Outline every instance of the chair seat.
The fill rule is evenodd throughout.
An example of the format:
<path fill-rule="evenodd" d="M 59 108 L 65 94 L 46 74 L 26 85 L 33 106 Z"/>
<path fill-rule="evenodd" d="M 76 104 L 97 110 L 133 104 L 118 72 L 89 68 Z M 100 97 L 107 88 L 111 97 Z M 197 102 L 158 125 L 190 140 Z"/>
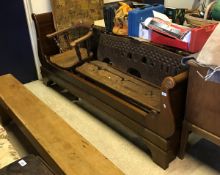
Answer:
<path fill-rule="evenodd" d="M 64 69 L 68 69 L 76 65 L 80 62 L 79 58 L 77 56 L 75 49 L 71 49 L 71 50 L 66 51 L 62 53 L 57 54 L 50 57 L 50 61 L 54 64 Z M 84 60 L 88 59 L 88 57 L 87 50 L 84 48 L 80 48 L 80 49 L 82 60 Z"/>

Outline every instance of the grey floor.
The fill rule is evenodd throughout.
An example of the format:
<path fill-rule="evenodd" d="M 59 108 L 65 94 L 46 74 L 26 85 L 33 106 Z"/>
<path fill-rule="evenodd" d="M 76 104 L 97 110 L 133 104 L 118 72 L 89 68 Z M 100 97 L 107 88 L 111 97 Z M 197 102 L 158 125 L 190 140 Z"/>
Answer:
<path fill-rule="evenodd" d="M 40 81 L 37 81 L 24 85 L 40 99 L 59 115 L 71 126 L 84 137 L 117 166 L 127 175 L 180 175 L 215 175 L 220 174 L 220 148 L 213 144 L 203 139 L 198 139 L 198 137 L 193 134 L 190 138 L 190 149 L 188 150 L 184 160 L 181 160 L 177 158 L 170 164 L 169 168 L 165 171 L 152 162 L 150 156 L 131 143 L 112 129 L 103 123 L 90 113 L 84 110 L 52 89 L 47 87 Z M 21 156 L 27 155 L 26 149 L 9 128 L 8 131 L 11 140 Z"/>

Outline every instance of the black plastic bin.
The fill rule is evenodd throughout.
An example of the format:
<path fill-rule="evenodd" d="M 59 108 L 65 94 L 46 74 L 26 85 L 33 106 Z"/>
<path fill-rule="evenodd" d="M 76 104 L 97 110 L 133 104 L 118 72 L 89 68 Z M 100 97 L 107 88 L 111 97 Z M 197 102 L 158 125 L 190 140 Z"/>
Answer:
<path fill-rule="evenodd" d="M 30 155 L 28 156 L 23 158 L 12 163 L 5 167 L 0 170 L 0 175 L 55 175 L 55 173 L 53 173 L 51 169 L 39 156 Z"/>

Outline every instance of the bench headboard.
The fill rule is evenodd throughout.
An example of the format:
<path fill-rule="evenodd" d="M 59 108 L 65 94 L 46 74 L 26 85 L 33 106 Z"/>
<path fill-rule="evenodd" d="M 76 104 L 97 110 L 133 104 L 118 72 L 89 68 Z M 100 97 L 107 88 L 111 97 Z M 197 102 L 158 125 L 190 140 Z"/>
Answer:
<path fill-rule="evenodd" d="M 182 55 L 177 54 L 173 52 L 169 51 L 151 44 L 141 42 L 130 38 L 112 35 L 110 34 L 101 34 L 99 43 L 98 52 L 98 59 L 105 62 L 112 64 L 112 66 L 119 69 L 124 72 L 132 74 L 147 81 L 160 86 L 164 78 L 168 76 L 174 76 L 184 71 L 186 68 L 181 65 L 181 61 Z"/>

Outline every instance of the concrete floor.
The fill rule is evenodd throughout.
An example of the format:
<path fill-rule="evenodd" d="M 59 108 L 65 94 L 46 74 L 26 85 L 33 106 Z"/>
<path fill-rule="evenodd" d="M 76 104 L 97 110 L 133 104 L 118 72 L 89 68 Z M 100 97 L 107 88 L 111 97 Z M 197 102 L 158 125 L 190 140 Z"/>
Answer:
<path fill-rule="evenodd" d="M 40 81 L 36 81 L 25 85 L 32 92 L 40 99 L 59 115 L 71 126 L 84 137 L 117 166 L 127 175 L 202 175 L 215 175 L 220 174 L 220 149 L 215 145 L 203 139 L 199 139 L 194 134 L 190 138 L 190 144 L 191 146 L 186 155 L 184 161 L 177 158 L 172 162 L 167 170 L 163 170 L 152 161 L 149 155 L 144 152 L 109 127 L 96 118 L 90 113 L 84 110 L 52 89 L 47 87 Z M 13 126 L 7 129 L 8 131 L 10 140 L 19 152 L 20 156 L 24 156 L 28 153 L 27 149 L 18 138 L 13 135 Z"/>

